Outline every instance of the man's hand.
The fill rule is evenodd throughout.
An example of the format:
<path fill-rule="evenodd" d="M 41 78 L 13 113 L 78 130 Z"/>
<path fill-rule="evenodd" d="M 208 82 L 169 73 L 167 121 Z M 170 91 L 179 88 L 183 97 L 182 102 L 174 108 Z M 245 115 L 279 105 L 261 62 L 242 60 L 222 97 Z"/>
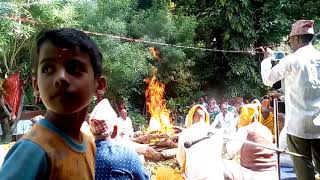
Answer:
<path fill-rule="evenodd" d="M 144 144 L 139 144 L 137 148 L 136 146 L 136 151 L 140 154 L 153 154 L 158 152 L 153 148 L 148 145 Z"/>
<path fill-rule="evenodd" d="M 274 51 L 271 49 L 267 47 L 268 48 L 260 47 L 259 49 L 264 55 L 264 59 L 271 57 L 275 56 L 274 55 Z"/>

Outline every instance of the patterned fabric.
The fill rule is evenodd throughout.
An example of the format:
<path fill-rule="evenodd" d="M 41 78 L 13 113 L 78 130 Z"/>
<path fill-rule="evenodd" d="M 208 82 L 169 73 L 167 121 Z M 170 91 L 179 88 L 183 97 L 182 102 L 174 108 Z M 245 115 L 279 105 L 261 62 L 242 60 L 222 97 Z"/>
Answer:
<path fill-rule="evenodd" d="M 90 128 L 93 134 L 101 134 L 106 133 L 106 134 L 113 130 L 113 125 L 111 128 L 111 125 L 105 121 L 101 120 L 99 120 L 91 119 L 90 122 Z"/>
<path fill-rule="evenodd" d="M 149 175 L 144 168 L 142 163 L 138 155 L 135 151 L 115 144 L 109 141 L 104 140 L 100 141 L 96 140 L 97 154 L 96 159 L 95 176 L 96 180 L 132 180 L 134 179 L 145 180 L 149 179 Z"/>
<path fill-rule="evenodd" d="M 108 100 L 107 99 L 103 99 L 95 106 L 90 116 L 89 120 L 90 128 L 93 134 L 98 135 L 105 135 L 110 134 L 114 129 L 114 125 L 115 127 L 118 118 L 117 115 L 111 106 Z"/>
<path fill-rule="evenodd" d="M 301 35 L 306 34 L 314 34 L 314 28 L 313 30 L 314 22 L 313 20 L 299 20 L 292 25 L 292 29 L 289 36 Z"/>

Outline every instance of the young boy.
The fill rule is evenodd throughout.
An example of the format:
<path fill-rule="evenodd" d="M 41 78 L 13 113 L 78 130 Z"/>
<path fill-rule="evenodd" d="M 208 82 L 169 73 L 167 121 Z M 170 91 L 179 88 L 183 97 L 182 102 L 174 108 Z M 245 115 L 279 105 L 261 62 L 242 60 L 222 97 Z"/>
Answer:
<path fill-rule="evenodd" d="M 0 170 L 0 179 L 66 179 L 71 180 L 90 179 L 94 179 L 95 153 L 95 146 L 93 142 L 89 141 L 89 138 L 80 132 L 80 128 L 87 115 L 88 106 L 93 96 L 99 91 L 105 91 L 106 85 L 105 78 L 101 76 L 102 68 L 102 56 L 96 44 L 83 32 L 73 29 L 64 29 L 59 29 L 44 31 L 38 35 L 36 57 L 34 65 L 35 78 L 33 82 L 34 91 L 36 95 L 40 96 L 46 108 L 46 113 L 45 118 L 40 120 L 38 124 L 35 124 L 31 131 L 23 137 L 20 141 L 16 143 L 8 153 Z"/>

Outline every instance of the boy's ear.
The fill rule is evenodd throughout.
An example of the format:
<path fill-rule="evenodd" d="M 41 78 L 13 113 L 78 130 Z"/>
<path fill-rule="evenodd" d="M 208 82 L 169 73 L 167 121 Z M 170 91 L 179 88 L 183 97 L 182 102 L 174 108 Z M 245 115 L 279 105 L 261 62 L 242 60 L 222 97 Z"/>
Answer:
<path fill-rule="evenodd" d="M 34 77 L 32 77 L 32 83 L 33 91 L 33 95 L 36 97 L 40 97 L 39 86 L 38 88 L 37 79 Z"/>
<path fill-rule="evenodd" d="M 107 87 L 106 78 L 104 76 L 100 76 L 97 80 L 97 84 L 96 91 L 97 96 L 102 95 L 102 97 L 105 93 L 107 89 Z"/>

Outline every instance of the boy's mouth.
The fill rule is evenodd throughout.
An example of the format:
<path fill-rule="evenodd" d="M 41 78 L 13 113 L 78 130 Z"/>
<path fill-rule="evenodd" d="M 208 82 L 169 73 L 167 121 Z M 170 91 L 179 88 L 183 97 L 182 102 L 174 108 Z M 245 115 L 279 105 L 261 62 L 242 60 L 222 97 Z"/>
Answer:
<path fill-rule="evenodd" d="M 71 95 L 73 94 L 65 91 L 60 91 L 62 92 L 58 92 L 51 96 L 51 98 L 63 97 L 64 98 L 69 97 L 73 96 Z"/>

